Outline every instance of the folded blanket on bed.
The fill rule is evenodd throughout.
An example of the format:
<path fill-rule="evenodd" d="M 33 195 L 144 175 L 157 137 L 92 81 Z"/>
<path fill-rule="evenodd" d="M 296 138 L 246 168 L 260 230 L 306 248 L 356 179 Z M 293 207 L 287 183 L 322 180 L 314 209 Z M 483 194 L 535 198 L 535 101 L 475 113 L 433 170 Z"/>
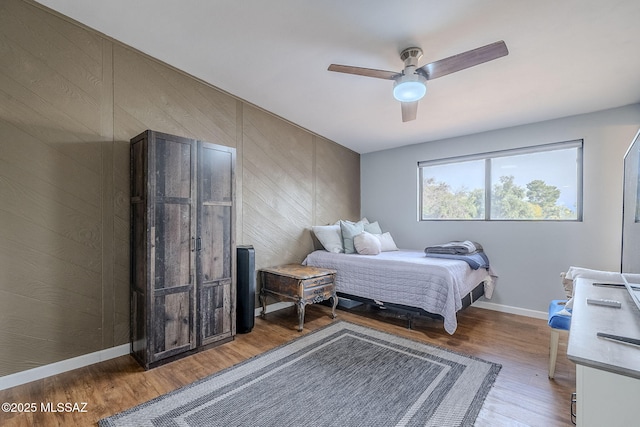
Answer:
<path fill-rule="evenodd" d="M 453 241 L 443 244 L 438 245 L 430 246 L 425 249 L 425 253 L 430 254 L 430 253 L 439 254 L 462 254 L 462 255 L 475 253 L 483 250 L 482 246 L 478 243 L 467 240 L 463 241 Z"/>
<path fill-rule="evenodd" d="M 432 253 L 427 253 L 425 249 L 425 256 L 433 258 L 442 258 L 460 260 L 465 261 L 474 271 L 480 268 L 489 269 L 489 262 L 488 258 L 484 252 L 480 251 L 471 254 L 465 255 L 460 254 Z"/>

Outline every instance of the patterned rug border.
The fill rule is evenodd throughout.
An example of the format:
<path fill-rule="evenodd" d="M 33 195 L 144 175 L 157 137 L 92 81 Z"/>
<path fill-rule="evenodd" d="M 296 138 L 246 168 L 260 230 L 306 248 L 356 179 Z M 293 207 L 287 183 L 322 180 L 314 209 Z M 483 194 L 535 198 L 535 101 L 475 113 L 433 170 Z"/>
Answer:
<path fill-rule="evenodd" d="M 213 379 L 219 377 L 253 362 L 261 358 L 267 358 L 277 352 L 281 351 L 286 347 L 293 347 L 302 340 L 313 340 L 313 335 L 319 335 L 330 329 L 336 329 L 335 334 L 346 328 L 362 329 L 370 332 L 374 335 L 380 335 L 390 342 L 394 339 L 402 340 L 460 357 L 487 364 L 490 368 L 483 382 L 482 388 L 478 390 L 473 400 L 480 399 L 483 403 L 494 384 L 503 365 L 475 356 L 467 354 L 413 338 L 398 335 L 355 323 L 341 320 L 336 321 L 286 342 L 264 352 L 260 353 L 238 363 L 206 376 L 183 386 L 125 410 L 100 420 L 97 424 L 101 427 L 116 427 L 120 424 L 113 424 L 121 418 L 179 394 Z M 482 403 L 478 408 L 473 418 L 476 418 L 482 406 Z"/>

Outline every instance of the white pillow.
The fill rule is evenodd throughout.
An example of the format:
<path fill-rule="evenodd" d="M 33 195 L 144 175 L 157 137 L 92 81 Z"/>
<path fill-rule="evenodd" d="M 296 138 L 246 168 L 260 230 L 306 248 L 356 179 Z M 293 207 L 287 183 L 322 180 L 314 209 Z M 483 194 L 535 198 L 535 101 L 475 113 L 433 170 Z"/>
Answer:
<path fill-rule="evenodd" d="M 353 240 L 354 246 L 358 254 L 371 255 L 378 255 L 381 251 L 381 243 L 379 239 L 374 235 L 370 233 L 364 231 L 354 237 Z"/>
<path fill-rule="evenodd" d="M 312 226 L 312 230 L 322 245 L 327 251 L 335 253 L 344 253 L 343 243 L 340 225 L 338 223 L 337 225 L 319 226 Z"/>
<path fill-rule="evenodd" d="M 379 239 L 381 246 L 381 250 L 382 252 L 387 251 L 394 251 L 399 250 L 389 232 L 386 232 L 382 234 L 378 234 L 374 235 Z"/>

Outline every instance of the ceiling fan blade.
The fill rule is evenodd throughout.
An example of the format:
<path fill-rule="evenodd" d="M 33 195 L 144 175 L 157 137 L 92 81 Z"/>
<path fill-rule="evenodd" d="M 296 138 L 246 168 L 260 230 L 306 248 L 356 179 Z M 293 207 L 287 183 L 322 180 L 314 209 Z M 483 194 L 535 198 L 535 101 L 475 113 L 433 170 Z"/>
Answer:
<path fill-rule="evenodd" d="M 402 121 L 405 122 L 415 120 L 417 116 L 418 100 L 413 102 L 401 102 L 402 117 Z"/>
<path fill-rule="evenodd" d="M 401 75 L 401 73 L 389 71 L 373 69 L 350 66 L 334 64 L 331 64 L 328 68 L 329 71 L 339 72 L 344 73 L 364 76 L 383 79 L 392 80 Z"/>
<path fill-rule="evenodd" d="M 465 52 L 440 60 L 425 65 L 417 70 L 423 70 L 429 80 L 437 78 L 468 68 L 499 58 L 508 55 L 508 50 L 504 41 L 499 41 L 494 43 Z"/>

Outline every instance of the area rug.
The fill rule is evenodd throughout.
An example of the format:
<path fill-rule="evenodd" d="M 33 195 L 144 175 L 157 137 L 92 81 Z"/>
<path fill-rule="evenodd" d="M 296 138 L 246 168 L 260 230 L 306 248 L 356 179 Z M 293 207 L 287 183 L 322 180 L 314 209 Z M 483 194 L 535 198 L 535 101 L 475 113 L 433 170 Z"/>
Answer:
<path fill-rule="evenodd" d="M 155 426 L 419 426 L 472 426 L 500 370 L 500 365 L 346 322 L 338 321 L 277 348 L 184 387 L 126 411 L 100 421 L 99 426 Z"/>

